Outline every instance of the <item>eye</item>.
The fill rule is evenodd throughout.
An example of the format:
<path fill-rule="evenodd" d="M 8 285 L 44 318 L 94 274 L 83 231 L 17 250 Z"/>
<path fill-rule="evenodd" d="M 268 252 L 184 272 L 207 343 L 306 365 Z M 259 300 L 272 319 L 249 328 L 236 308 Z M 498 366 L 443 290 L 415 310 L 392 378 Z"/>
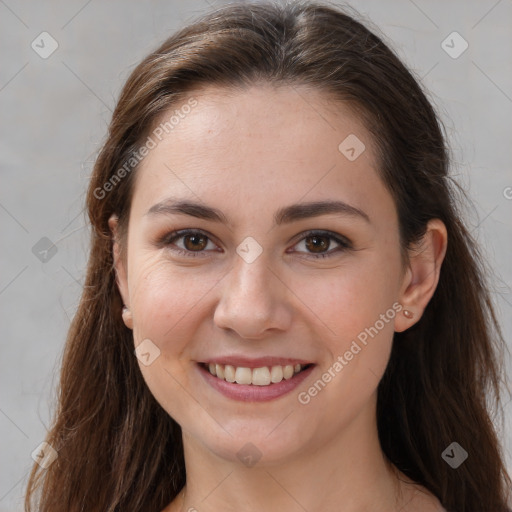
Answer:
<path fill-rule="evenodd" d="M 352 248 L 351 242 L 346 238 L 340 235 L 332 233 L 328 231 L 309 231 L 303 235 L 302 239 L 293 247 L 297 247 L 302 244 L 309 252 L 306 257 L 315 258 L 322 258 L 331 257 L 336 253 L 340 253 Z M 329 251 L 326 250 L 330 248 L 333 240 L 338 246 Z"/>
<path fill-rule="evenodd" d="M 207 234 L 199 230 L 189 229 L 176 231 L 164 236 L 159 242 L 159 246 L 169 246 L 172 251 L 185 256 L 190 257 L 207 256 L 206 249 L 214 250 L 217 246 L 212 242 Z M 313 259 L 330 257 L 337 253 L 352 249 L 352 244 L 346 237 L 327 231 L 310 231 L 302 235 L 304 236 L 292 247 L 298 247 L 302 243 L 308 252 L 305 256 Z M 338 246 L 328 251 L 327 251 L 332 245 L 332 240 Z"/>
<path fill-rule="evenodd" d="M 206 234 L 198 230 L 187 229 L 185 230 L 177 231 L 165 236 L 161 241 L 161 244 L 166 246 L 171 245 L 176 245 L 172 250 L 177 253 L 186 256 L 196 257 L 201 255 L 210 243 L 214 248 L 216 247 Z M 183 239 L 181 246 L 175 244 L 179 239 Z"/>

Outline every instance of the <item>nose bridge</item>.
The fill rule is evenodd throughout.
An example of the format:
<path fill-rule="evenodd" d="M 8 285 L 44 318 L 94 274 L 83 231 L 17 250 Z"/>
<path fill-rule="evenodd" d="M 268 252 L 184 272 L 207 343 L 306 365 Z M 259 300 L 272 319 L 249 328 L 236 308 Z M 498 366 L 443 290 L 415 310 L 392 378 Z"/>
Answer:
<path fill-rule="evenodd" d="M 234 263 L 228 283 L 228 293 L 227 298 L 240 306 L 252 304 L 254 311 L 259 310 L 263 311 L 269 309 L 273 300 L 271 271 L 269 268 L 269 262 L 266 255 L 260 255 L 254 261 L 246 260 L 241 257 Z"/>
<path fill-rule="evenodd" d="M 256 289 L 262 288 L 265 283 L 269 284 L 270 275 L 273 275 L 269 267 L 269 258 L 265 255 L 261 255 L 253 261 L 247 261 L 243 260 L 236 263 L 234 267 L 235 280 L 237 279 L 247 288 L 252 288 Z"/>
<path fill-rule="evenodd" d="M 225 281 L 220 299 L 215 312 L 214 319 L 218 327 L 229 328 L 238 332 L 241 337 L 260 337 L 265 330 L 274 328 L 285 329 L 289 316 L 286 312 L 285 295 L 281 289 L 283 285 L 270 268 L 266 254 L 261 253 L 255 259 L 249 258 L 237 257 Z M 240 248 L 244 248 L 242 243 Z"/>

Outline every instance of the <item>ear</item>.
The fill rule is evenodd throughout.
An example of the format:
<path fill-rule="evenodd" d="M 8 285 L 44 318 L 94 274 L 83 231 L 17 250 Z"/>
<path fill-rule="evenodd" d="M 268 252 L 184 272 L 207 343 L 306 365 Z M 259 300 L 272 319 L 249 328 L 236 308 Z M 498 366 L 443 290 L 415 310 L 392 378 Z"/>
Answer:
<path fill-rule="evenodd" d="M 133 329 L 133 321 L 130 309 L 130 301 L 128 289 L 127 272 L 121 257 L 118 228 L 118 219 L 117 215 L 112 215 L 109 219 L 108 223 L 112 234 L 112 247 L 114 264 L 116 275 L 116 282 L 125 307 L 123 308 L 122 317 L 125 324 L 128 328 Z"/>
<path fill-rule="evenodd" d="M 395 327 L 395 332 L 401 332 L 412 326 L 420 319 L 438 284 L 441 266 L 445 256 L 447 247 L 447 231 L 443 222 L 439 219 L 433 219 L 428 222 L 425 235 L 419 242 L 409 249 L 409 267 L 406 271 L 400 293 L 399 300 L 404 309 L 412 313 L 406 317 L 403 313 L 396 316 Z"/>

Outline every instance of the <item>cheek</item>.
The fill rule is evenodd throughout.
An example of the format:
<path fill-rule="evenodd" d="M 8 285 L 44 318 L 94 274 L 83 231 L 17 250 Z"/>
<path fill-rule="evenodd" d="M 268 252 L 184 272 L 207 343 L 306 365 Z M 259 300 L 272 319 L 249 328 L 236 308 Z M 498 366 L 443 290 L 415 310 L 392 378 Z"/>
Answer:
<path fill-rule="evenodd" d="M 149 338 L 160 348 L 163 359 L 169 359 L 169 362 L 179 359 L 192 335 L 192 330 L 198 327 L 196 320 L 201 308 L 201 302 L 222 276 L 218 276 L 216 272 L 200 272 L 196 269 L 181 267 L 160 256 L 151 259 L 141 260 L 134 265 L 133 280 L 133 288 L 131 292 L 134 323 L 134 340 L 136 345 L 144 339 Z"/>
<path fill-rule="evenodd" d="M 200 277 L 197 272 L 192 278 L 193 270 L 173 265 L 161 257 L 152 258 L 135 260 L 132 275 L 131 303 L 134 322 L 133 334 L 135 347 L 142 346 L 150 346 L 151 357 L 158 354 L 149 365 L 144 365 L 139 357 L 139 367 L 145 381 L 152 394 L 162 407 L 170 416 L 184 420 L 183 411 L 189 416 L 189 421 L 204 414 L 203 405 L 191 400 L 187 393 L 183 393 L 183 389 L 191 389 L 190 374 L 190 359 L 187 352 L 190 348 L 190 343 L 198 326 L 197 318 L 201 310 L 201 300 L 207 291 L 213 287 L 219 279 L 204 272 Z"/>
<path fill-rule="evenodd" d="M 330 329 L 322 329 L 324 356 L 320 362 L 316 378 L 297 391 L 299 403 L 304 405 L 308 418 L 317 418 L 324 426 L 326 436 L 335 435 L 340 429 L 345 427 L 368 405 L 375 394 L 390 357 L 394 330 L 394 318 L 397 313 L 390 295 L 383 294 L 376 279 L 366 280 L 363 275 L 347 277 L 338 279 L 339 289 L 329 295 L 329 300 L 323 303 L 318 302 L 310 306 L 321 312 L 321 319 Z"/>
<path fill-rule="evenodd" d="M 323 334 L 322 340 L 325 356 L 320 363 L 319 376 L 326 384 L 319 383 L 314 389 L 301 389 L 309 396 L 316 406 L 323 407 L 328 403 L 343 403 L 346 411 L 354 411 L 361 407 L 375 391 L 389 361 L 394 331 L 394 320 L 400 307 L 397 301 L 400 276 L 399 252 L 391 247 L 390 251 L 369 252 L 363 257 L 356 257 L 343 268 L 326 270 L 325 279 L 318 276 L 304 280 L 297 280 L 294 290 L 307 306 L 309 322 L 315 322 Z M 338 420 L 343 421 L 344 414 L 336 413 Z M 312 398 L 317 394 L 323 396 L 318 400 Z"/>
<path fill-rule="evenodd" d="M 366 255 L 355 256 L 338 267 L 319 270 L 304 277 L 294 276 L 290 287 L 299 299 L 304 311 L 309 311 L 308 317 L 318 325 L 323 325 L 328 337 L 338 341 L 341 345 L 354 338 L 366 328 L 371 326 L 392 307 L 398 296 L 400 275 L 398 259 L 384 254 L 377 255 L 373 252 Z M 393 321 L 386 323 L 385 331 L 393 332 Z M 337 342 L 331 351 L 339 348 Z M 387 317 L 394 315 L 393 309 Z"/>

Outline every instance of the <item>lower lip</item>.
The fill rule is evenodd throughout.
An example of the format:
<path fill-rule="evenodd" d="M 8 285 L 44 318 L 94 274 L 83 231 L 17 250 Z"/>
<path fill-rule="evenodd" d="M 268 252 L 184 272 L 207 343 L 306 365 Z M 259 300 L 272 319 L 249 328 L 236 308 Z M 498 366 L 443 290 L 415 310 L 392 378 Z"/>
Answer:
<path fill-rule="evenodd" d="M 197 364 L 199 371 L 208 384 L 228 398 L 246 402 L 269 401 L 280 397 L 290 392 L 301 384 L 311 373 L 316 365 L 312 365 L 306 369 L 296 374 L 289 380 L 283 379 L 281 382 L 272 384 L 266 386 L 250 385 L 231 383 L 214 376 L 205 368 L 201 364 Z"/>

